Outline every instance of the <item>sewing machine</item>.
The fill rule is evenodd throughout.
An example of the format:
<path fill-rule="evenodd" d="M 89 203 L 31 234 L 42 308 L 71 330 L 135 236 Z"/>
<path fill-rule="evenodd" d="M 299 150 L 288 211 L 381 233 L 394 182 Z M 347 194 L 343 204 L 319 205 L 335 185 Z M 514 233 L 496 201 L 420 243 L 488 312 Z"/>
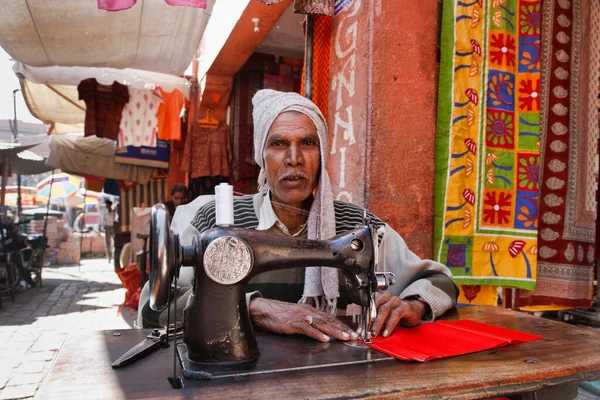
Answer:
<path fill-rule="evenodd" d="M 249 367 L 259 358 L 259 351 L 246 303 L 246 287 L 251 278 L 261 273 L 273 270 L 315 266 L 325 266 L 341 269 L 352 301 L 362 307 L 359 325 L 359 333 L 365 342 L 370 341 L 371 330 L 376 314 L 374 295 L 377 290 L 385 290 L 395 282 L 393 273 L 376 272 L 378 253 L 377 232 L 367 225 L 326 240 L 305 240 L 253 230 L 242 229 L 230 226 L 222 226 L 206 231 L 195 237 L 192 246 L 180 246 L 178 235 L 170 231 L 168 210 L 161 204 L 153 207 L 151 220 L 150 257 L 150 307 L 156 311 L 164 311 L 168 306 L 173 279 L 177 277 L 181 266 L 190 266 L 194 268 L 193 292 L 184 311 L 184 347 L 179 349 L 179 356 L 188 376 L 193 370 L 201 371 L 203 367 L 216 365 L 240 367 Z"/>

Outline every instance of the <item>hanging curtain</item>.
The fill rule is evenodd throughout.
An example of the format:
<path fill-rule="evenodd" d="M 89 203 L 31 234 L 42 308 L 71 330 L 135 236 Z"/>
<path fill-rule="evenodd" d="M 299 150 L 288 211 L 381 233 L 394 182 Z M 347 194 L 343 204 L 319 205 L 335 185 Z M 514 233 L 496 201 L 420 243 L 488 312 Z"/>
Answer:
<path fill-rule="evenodd" d="M 327 122 L 328 116 L 329 77 L 330 44 L 331 36 L 331 16 L 315 16 L 313 20 L 313 46 L 312 85 L 312 95 L 311 99 L 319 108 Z M 304 65 L 302 75 L 301 94 L 304 95 L 305 91 L 304 85 L 305 81 L 306 65 Z"/>
<path fill-rule="evenodd" d="M 141 207 L 142 203 L 146 207 L 151 207 L 156 204 L 166 202 L 169 197 L 168 190 L 169 186 L 167 178 L 158 180 L 152 180 L 144 185 L 136 185 L 126 190 L 120 189 L 120 200 L 118 206 L 118 211 L 119 219 L 118 223 L 121 232 L 132 231 L 131 211 L 135 207 Z"/>
<path fill-rule="evenodd" d="M 536 291 L 519 291 L 514 306 L 554 304 L 562 306 L 587 307 L 591 305 L 595 256 L 596 221 L 597 207 L 596 194 L 598 183 L 598 117 L 600 82 L 600 3 L 596 0 L 544 0 L 542 35 L 542 87 L 546 89 L 542 97 L 542 128 L 545 133 L 539 231 L 538 271 Z"/>
<path fill-rule="evenodd" d="M 436 178 L 435 258 L 449 267 L 457 284 L 469 285 L 461 290 L 461 301 L 477 304 L 496 304 L 498 286 L 535 289 L 539 198 L 540 122 L 540 22 L 541 2 L 537 0 L 453 0 L 444 2 L 441 44 L 441 57 L 436 145 Z"/>

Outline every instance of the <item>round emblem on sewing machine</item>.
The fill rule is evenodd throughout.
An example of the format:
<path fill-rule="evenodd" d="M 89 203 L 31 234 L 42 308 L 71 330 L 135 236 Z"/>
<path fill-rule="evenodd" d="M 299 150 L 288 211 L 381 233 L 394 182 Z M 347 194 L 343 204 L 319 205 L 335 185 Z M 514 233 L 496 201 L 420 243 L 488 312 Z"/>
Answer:
<path fill-rule="evenodd" d="M 208 245 L 204 254 L 204 268 L 206 273 L 209 278 L 218 283 L 224 285 L 229 285 L 237 283 L 246 277 L 252 268 L 252 255 L 250 247 L 245 241 L 235 237 L 225 236 L 216 239 Z"/>

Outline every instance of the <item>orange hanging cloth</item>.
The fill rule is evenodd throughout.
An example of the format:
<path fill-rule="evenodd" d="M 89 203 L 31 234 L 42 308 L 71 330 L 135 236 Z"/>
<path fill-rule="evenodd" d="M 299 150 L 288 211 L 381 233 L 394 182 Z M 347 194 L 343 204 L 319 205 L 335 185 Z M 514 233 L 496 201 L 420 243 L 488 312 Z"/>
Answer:
<path fill-rule="evenodd" d="M 135 309 L 137 309 L 139 299 L 141 272 L 134 263 L 128 265 L 124 268 L 116 270 L 116 272 L 122 282 L 123 286 L 127 290 L 125 295 L 125 299 L 123 305 Z"/>
<path fill-rule="evenodd" d="M 171 92 L 167 92 L 160 88 L 159 89 L 163 101 L 159 106 L 157 113 L 158 125 L 158 140 L 172 140 L 181 141 L 181 118 L 180 120 L 181 111 L 184 105 L 184 96 L 179 90 L 175 89 Z"/>

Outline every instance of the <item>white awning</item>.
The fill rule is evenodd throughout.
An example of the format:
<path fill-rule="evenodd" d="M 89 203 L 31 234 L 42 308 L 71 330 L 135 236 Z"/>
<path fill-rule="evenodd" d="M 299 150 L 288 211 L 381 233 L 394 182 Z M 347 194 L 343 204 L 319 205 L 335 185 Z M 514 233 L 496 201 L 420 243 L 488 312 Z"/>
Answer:
<path fill-rule="evenodd" d="M 196 52 L 216 0 L 208 0 L 206 9 L 168 5 L 164 0 L 144 0 L 127 10 L 116 12 L 110 12 L 98 9 L 96 0 L 30 0 L 26 1 L 3 1 L 0 16 L 0 45 L 15 59 L 25 64 L 38 67 L 55 66 L 78 66 L 123 68 L 131 68 L 177 75 L 182 74 L 190 63 Z"/>
<path fill-rule="evenodd" d="M 88 67 L 33 67 L 16 62 L 12 68 L 21 81 L 23 94 L 27 105 L 32 115 L 51 126 L 49 133 L 83 132 L 86 107 L 85 103 L 78 99 L 77 85 L 83 80 L 89 78 L 94 78 L 101 84 L 109 85 L 116 81 L 122 84 L 138 89 L 149 89 L 159 86 L 164 90 L 169 92 L 177 89 L 188 99 L 190 94 L 190 84 L 187 79 L 165 74 L 133 69 L 98 68 Z"/>

